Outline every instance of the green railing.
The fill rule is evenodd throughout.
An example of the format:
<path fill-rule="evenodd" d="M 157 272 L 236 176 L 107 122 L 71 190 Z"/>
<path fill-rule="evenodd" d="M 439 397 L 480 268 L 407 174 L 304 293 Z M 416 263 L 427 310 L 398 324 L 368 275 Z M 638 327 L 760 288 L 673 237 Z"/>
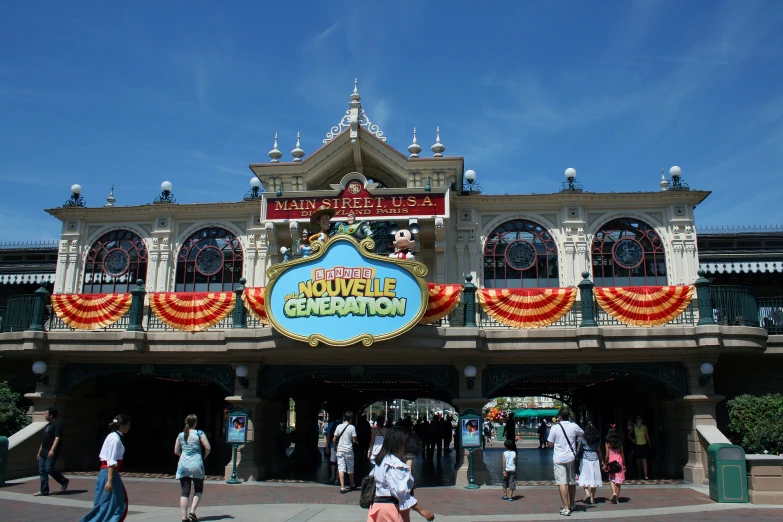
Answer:
<path fill-rule="evenodd" d="M 713 316 L 716 322 L 721 325 L 759 327 L 759 309 L 755 293 L 752 288 L 741 286 L 727 286 L 711 285 L 710 290 L 710 298 L 713 311 Z"/>
<path fill-rule="evenodd" d="M 27 295 L 15 296 L 8 299 L 2 322 L 2 332 L 8 332 L 23 331 L 28 329 L 32 323 L 35 299 L 35 295 Z"/>
<path fill-rule="evenodd" d="M 47 324 L 47 330 L 51 331 L 66 330 L 74 331 L 75 329 L 71 327 L 61 320 L 56 314 L 52 313 Z M 130 323 L 130 313 L 128 312 L 115 322 L 99 330 L 126 330 Z"/>
<path fill-rule="evenodd" d="M 760 322 L 761 326 L 767 330 L 769 334 L 783 334 L 783 297 L 774 297 L 772 298 L 759 298 L 757 299 Z"/>

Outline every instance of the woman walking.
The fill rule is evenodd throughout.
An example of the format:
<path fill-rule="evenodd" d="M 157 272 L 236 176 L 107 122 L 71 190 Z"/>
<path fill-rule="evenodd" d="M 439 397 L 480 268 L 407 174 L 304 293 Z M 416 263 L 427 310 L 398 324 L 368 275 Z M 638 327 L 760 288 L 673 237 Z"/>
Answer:
<path fill-rule="evenodd" d="M 408 433 L 401 427 L 392 427 L 388 432 L 385 438 L 381 449 L 374 461 L 375 467 L 371 473 L 374 477 L 376 490 L 374 501 L 369 510 L 367 522 L 410 522 L 410 509 L 414 510 L 427 520 L 431 522 L 435 518 L 433 513 L 423 508 L 412 494 L 414 486 L 414 480 L 410 470 L 402 460 L 408 443 Z"/>
<path fill-rule="evenodd" d="M 368 453 L 368 459 L 371 463 L 381 450 L 385 436 L 388 432 L 388 429 L 385 425 L 385 415 L 379 415 L 377 419 L 376 426 L 372 431 Z"/>
<path fill-rule="evenodd" d="M 634 443 L 633 455 L 635 460 L 637 477 L 641 470 L 645 480 L 649 480 L 648 471 L 648 454 L 650 446 L 650 438 L 647 426 L 643 422 L 642 416 L 637 416 L 631 435 L 631 439 Z"/>
<path fill-rule="evenodd" d="M 108 426 L 111 431 L 103 443 L 99 456 L 101 464 L 94 495 L 94 508 L 87 514 L 81 518 L 81 522 L 121 522 L 125 520 L 128 510 L 128 501 L 127 494 L 119 473 L 125 453 L 122 437 L 130 430 L 130 416 L 126 414 L 118 414 Z"/>
<path fill-rule="evenodd" d="M 625 481 L 625 470 L 626 472 L 624 453 L 621 437 L 615 423 L 611 425 L 606 437 L 606 460 L 604 468 L 609 474 L 609 480 L 612 491 L 611 504 L 618 504 L 621 486 Z"/>
<path fill-rule="evenodd" d="M 175 454 L 179 456 L 176 478 L 180 480 L 181 490 L 180 505 L 182 522 L 197 522 L 198 518 L 195 513 L 203 492 L 203 487 L 205 475 L 204 460 L 211 451 L 211 447 L 205 434 L 200 430 L 196 429 L 198 420 L 196 415 L 191 414 L 186 417 L 184 429 L 177 437 L 174 450 Z M 194 491 L 191 507 L 188 513 L 188 504 L 192 483 Z"/>
<path fill-rule="evenodd" d="M 600 434 L 592 422 L 588 422 L 584 430 L 584 434 L 580 439 L 583 450 L 578 483 L 580 487 L 584 488 L 585 494 L 584 504 L 595 505 L 595 495 L 597 488 L 602 486 L 601 467 L 601 462 L 603 462 L 603 451 L 600 444 L 601 440 Z"/>

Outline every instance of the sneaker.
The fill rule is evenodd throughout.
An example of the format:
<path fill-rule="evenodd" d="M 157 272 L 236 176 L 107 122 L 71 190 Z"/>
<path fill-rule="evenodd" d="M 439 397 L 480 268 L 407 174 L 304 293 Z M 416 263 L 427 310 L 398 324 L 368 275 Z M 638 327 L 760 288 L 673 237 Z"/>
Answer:
<path fill-rule="evenodd" d="M 563 516 L 570 516 L 571 512 L 571 510 L 565 507 L 560 510 L 559 514 Z"/>
<path fill-rule="evenodd" d="M 510 497 L 508 497 L 508 501 L 514 501 L 514 497 L 512 496 Z"/>
<path fill-rule="evenodd" d="M 501 497 L 503 501 L 504 500 L 508 500 L 509 498 L 509 497 L 505 495 Z"/>
<path fill-rule="evenodd" d="M 188 520 L 191 522 L 198 522 L 199 520 L 196 514 L 194 513 L 189 513 L 188 516 Z"/>
<path fill-rule="evenodd" d="M 61 485 L 60 494 L 65 493 L 69 485 L 70 480 L 68 478 L 62 486 Z"/>
<path fill-rule="evenodd" d="M 41 491 L 34 493 L 33 496 L 48 496 L 49 494 L 50 493 L 39 492 Z"/>

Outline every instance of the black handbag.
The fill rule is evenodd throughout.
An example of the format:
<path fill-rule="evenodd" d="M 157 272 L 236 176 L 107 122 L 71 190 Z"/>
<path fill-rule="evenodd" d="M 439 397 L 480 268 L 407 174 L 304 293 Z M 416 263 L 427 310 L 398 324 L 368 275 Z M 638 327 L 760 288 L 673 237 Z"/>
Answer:
<path fill-rule="evenodd" d="M 372 475 L 368 475 L 363 478 L 361 483 L 359 504 L 361 508 L 368 509 L 372 506 L 375 497 L 376 489 L 375 477 Z"/>

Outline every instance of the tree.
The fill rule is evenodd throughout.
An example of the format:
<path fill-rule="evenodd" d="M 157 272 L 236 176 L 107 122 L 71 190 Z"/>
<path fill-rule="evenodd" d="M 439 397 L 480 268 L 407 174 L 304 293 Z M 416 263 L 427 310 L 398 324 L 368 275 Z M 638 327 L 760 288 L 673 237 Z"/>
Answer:
<path fill-rule="evenodd" d="M 730 422 L 729 429 L 739 437 L 741 445 L 747 453 L 762 453 L 766 451 L 775 455 L 783 453 L 783 425 L 780 421 L 783 416 L 783 394 L 770 394 L 762 396 L 755 396 L 745 394 L 737 397 L 727 402 Z"/>
<path fill-rule="evenodd" d="M 25 427 L 31 422 L 26 413 L 26 408 L 24 404 L 24 400 L 20 394 L 14 392 L 6 381 L 0 382 L 0 435 L 9 436 L 15 433 Z"/>

